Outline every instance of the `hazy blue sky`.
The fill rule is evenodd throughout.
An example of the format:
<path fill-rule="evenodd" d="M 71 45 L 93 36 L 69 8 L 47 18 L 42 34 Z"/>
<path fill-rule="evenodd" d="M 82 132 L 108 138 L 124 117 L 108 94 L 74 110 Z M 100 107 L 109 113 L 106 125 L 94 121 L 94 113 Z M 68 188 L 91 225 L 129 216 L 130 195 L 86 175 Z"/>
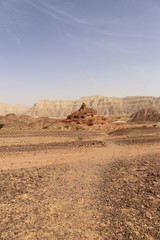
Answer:
<path fill-rule="evenodd" d="M 127 96 L 141 95 L 160 96 L 160 0 L 0 0 L 0 102 L 11 103 L 17 103 L 31 105 L 41 99 L 76 99 L 84 96 L 97 95 L 122 97 Z"/>

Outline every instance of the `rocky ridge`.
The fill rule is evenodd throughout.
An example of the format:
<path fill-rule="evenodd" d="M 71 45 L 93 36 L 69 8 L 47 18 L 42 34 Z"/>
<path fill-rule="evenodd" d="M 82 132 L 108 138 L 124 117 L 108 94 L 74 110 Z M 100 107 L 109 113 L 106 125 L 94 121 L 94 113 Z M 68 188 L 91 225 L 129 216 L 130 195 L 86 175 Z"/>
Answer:
<path fill-rule="evenodd" d="M 119 98 L 111 97 L 93 96 L 88 97 L 83 97 L 77 100 L 53 100 L 55 101 L 49 100 L 41 100 L 35 104 L 32 108 L 27 106 L 7 104 L 0 103 L 0 115 L 5 115 L 9 113 L 13 113 L 17 115 L 28 115 L 34 117 L 47 117 L 63 119 L 67 117 L 70 114 L 78 110 L 84 101 L 88 107 L 93 109 L 97 109 L 97 114 L 103 116 L 108 115 L 131 114 L 138 111 L 142 109 L 151 108 L 160 111 L 160 98 L 152 97 L 147 97 L 143 96 Z"/>
<path fill-rule="evenodd" d="M 53 129 L 61 127 L 65 128 L 67 123 L 67 129 L 71 126 L 79 124 L 84 126 L 103 125 L 107 125 L 113 122 L 112 121 L 112 120 L 106 117 L 101 116 L 97 116 L 97 111 L 86 107 L 85 103 L 84 102 L 78 111 L 73 113 L 67 117 L 67 119 L 62 120 L 50 118 L 48 117 L 40 117 L 36 118 L 26 115 L 22 115 L 18 116 L 12 113 L 8 114 L 5 116 L 0 116 L 0 130 L 1 128 L 8 129 L 18 129 L 16 130 L 25 129 Z"/>
<path fill-rule="evenodd" d="M 145 108 L 153 108 L 160 111 L 160 98 L 152 97 L 145 97 L 141 96 L 137 97 L 128 97 L 122 98 L 108 97 L 96 96 L 92 96 L 90 97 L 83 97 L 77 100 L 66 100 L 68 101 L 60 100 L 53 100 L 55 101 L 47 100 L 42 100 L 38 102 L 30 109 L 25 113 L 28 115 L 35 117 L 40 117 L 44 116 L 46 117 L 61 118 L 61 119 L 65 118 L 70 114 L 78 110 L 84 101 L 89 108 L 97 109 L 97 114 L 100 115 L 110 115 L 127 114 L 131 114 Z"/>

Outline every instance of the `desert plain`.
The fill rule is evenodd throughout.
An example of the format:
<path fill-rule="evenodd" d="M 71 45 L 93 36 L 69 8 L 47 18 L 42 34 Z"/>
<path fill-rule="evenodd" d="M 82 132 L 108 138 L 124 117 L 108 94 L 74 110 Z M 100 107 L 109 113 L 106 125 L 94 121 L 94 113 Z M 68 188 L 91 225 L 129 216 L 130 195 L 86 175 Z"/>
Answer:
<path fill-rule="evenodd" d="M 41 240 L 88 239 L 92 240 L 97 239 L 116 240 L 127 239 L 142 240 L 140 239 L 156 240 L 160 239 L 160 126 L 144 125 L 133 125 L 129 127 L 119 126 L 118 129 L 112 129 L 96 127 L 74 128 L 60 128 L 56 130 L 40 129 L 42 130 L 14 130 L 0 129 L 0 239 L 5 240 L 17 239 L 18 240 L 32 240 L 37 239 Z"/>

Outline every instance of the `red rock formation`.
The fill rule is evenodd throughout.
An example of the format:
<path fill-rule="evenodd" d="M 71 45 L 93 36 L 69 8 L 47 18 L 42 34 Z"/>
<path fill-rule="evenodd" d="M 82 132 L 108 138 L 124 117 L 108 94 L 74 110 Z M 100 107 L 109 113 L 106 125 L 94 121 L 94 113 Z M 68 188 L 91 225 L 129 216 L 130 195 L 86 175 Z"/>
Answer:
<path fill-rule="evenodd" d="M 89 108 L 87 108 L 85 103 L 83 103 L 78 111 L 75 112 L 68 116 L 65 122 L 69 123 L 85 125 L 91 126 L 96 124 L 98 125 L 102 125 L 107 124 L 112 122 L 112 120 L 108 118 L 101 116 L 97 116 L 97 111 Z"/>

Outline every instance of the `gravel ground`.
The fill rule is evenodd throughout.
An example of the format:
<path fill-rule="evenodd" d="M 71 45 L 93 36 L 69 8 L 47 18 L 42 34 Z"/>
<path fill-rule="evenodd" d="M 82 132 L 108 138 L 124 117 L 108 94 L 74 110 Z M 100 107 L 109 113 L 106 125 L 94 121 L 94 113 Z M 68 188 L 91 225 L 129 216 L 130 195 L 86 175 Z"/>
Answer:
<path fill-rule="evenodd" d="M 102 141 L 95 141 L 97 140 L 89 141 L 85 141 L 79 140 L 79 141 L 61 142 L 55 142 L 49 143 L 43 144 L 45 143 L 37 144 L 31 144 L 23 145 L 5 146 L 0 146 L 0 152 L 10 152 L 8 153 L 15 152 L 19 152 L 36 151 L 40 150 L 42 151 L 46 150 L 46 151 L 54 149 L 71 148 L 88 147 L 103 146 L 106 144 Z"/>
<path fill-rule="evenodd" d="M 157 144 L 154 137 L 144 138 L 148 141 L 143 141 L 143 147 L 139 144 L 127 144 L 117 145 L 117 141 L 127 141 L 128 138 L 117 139 L 113 138 L 114 143 L 110 140 L 105 146 L 101 146 L 103 141 L 94 140 L 80 141 L 85 143 L 80 148 L 77 142 L 66 142 L 67 149 L 71 151 L 71 155 L 64 155 L 63 161 L 57 161 L 46 166 L 29 167 L 29 162 L 26 168 L 0 170 L 0 240 L 71 240 L 85 239 L 94 240 L 160 240 L 160 153 L 157 137 Z M 26 155 L 21 157 L 25 160 L 32 156 L 33 148 L 35 135 L 32 139 L 30 145 L 24 145 L 20 146 L 15 150 L 16 145 L 10 146 L 10 153 L 3 149 L 7 157 L 2 161 L 8 161 L 19 148 L 26 148 Z M 43 151 L 43 144 L 35 145 L 36 151 Z M 60 150 L 64 143 L 57 143 Z M 54 154 L 54 142 L 50 155 Z M 42 156 L 47 158 L 49 151 Z M 72 161 L 65 156 L 72 156 Z M 45 137 L 45 145 L 52 143 L 47 143 L 46 136 Z M 75 137 L 79 136 L 79 132 Z"/>
<path fill-rule="evenodd" d="M 103 177 L 103 183 L 100 188 L 102 196 L 101 200 L 102 212 L 102 218 L 104 226 L 101 230 L 102 230 L 103 239 L 119 239 L 117 240 L 126 239 L 132 239 L 136 240 L 149 239 L 160 239 L 160 157 L 159 153 L 154 155 L 139 157 L 129 160 L 131 159 L 118 160 L 112 163 L 108 169 L 108 167 L 104 170 Z"/>
<path fill-rule="evenodd" d="M 150 144 L 159 143 L 160 141 L 160 137 L 152 136 L 151 137 L 145 136 L 139 136 L 137 137 L 132 137 L 124 138 L 117 140 L 116 139 L 117 144 L 123 145 L 136 144 Z"/>
<path fill-rule="evenodd" d="M 37 168 L 1 171 L 0 202 L 1 221 L 0 228 L 0 239 L 6 240 L 17 239 L 59 239 L 116 239 L 135 239 L 139 240 L 144 239 L 160 239 L 160 233 L 159 229 L 160 223 L 160 155 L 155 155 L 132 159 L 122 159 L 106 165 L 104 161 L 96 161 L 62 165 Z"/>

